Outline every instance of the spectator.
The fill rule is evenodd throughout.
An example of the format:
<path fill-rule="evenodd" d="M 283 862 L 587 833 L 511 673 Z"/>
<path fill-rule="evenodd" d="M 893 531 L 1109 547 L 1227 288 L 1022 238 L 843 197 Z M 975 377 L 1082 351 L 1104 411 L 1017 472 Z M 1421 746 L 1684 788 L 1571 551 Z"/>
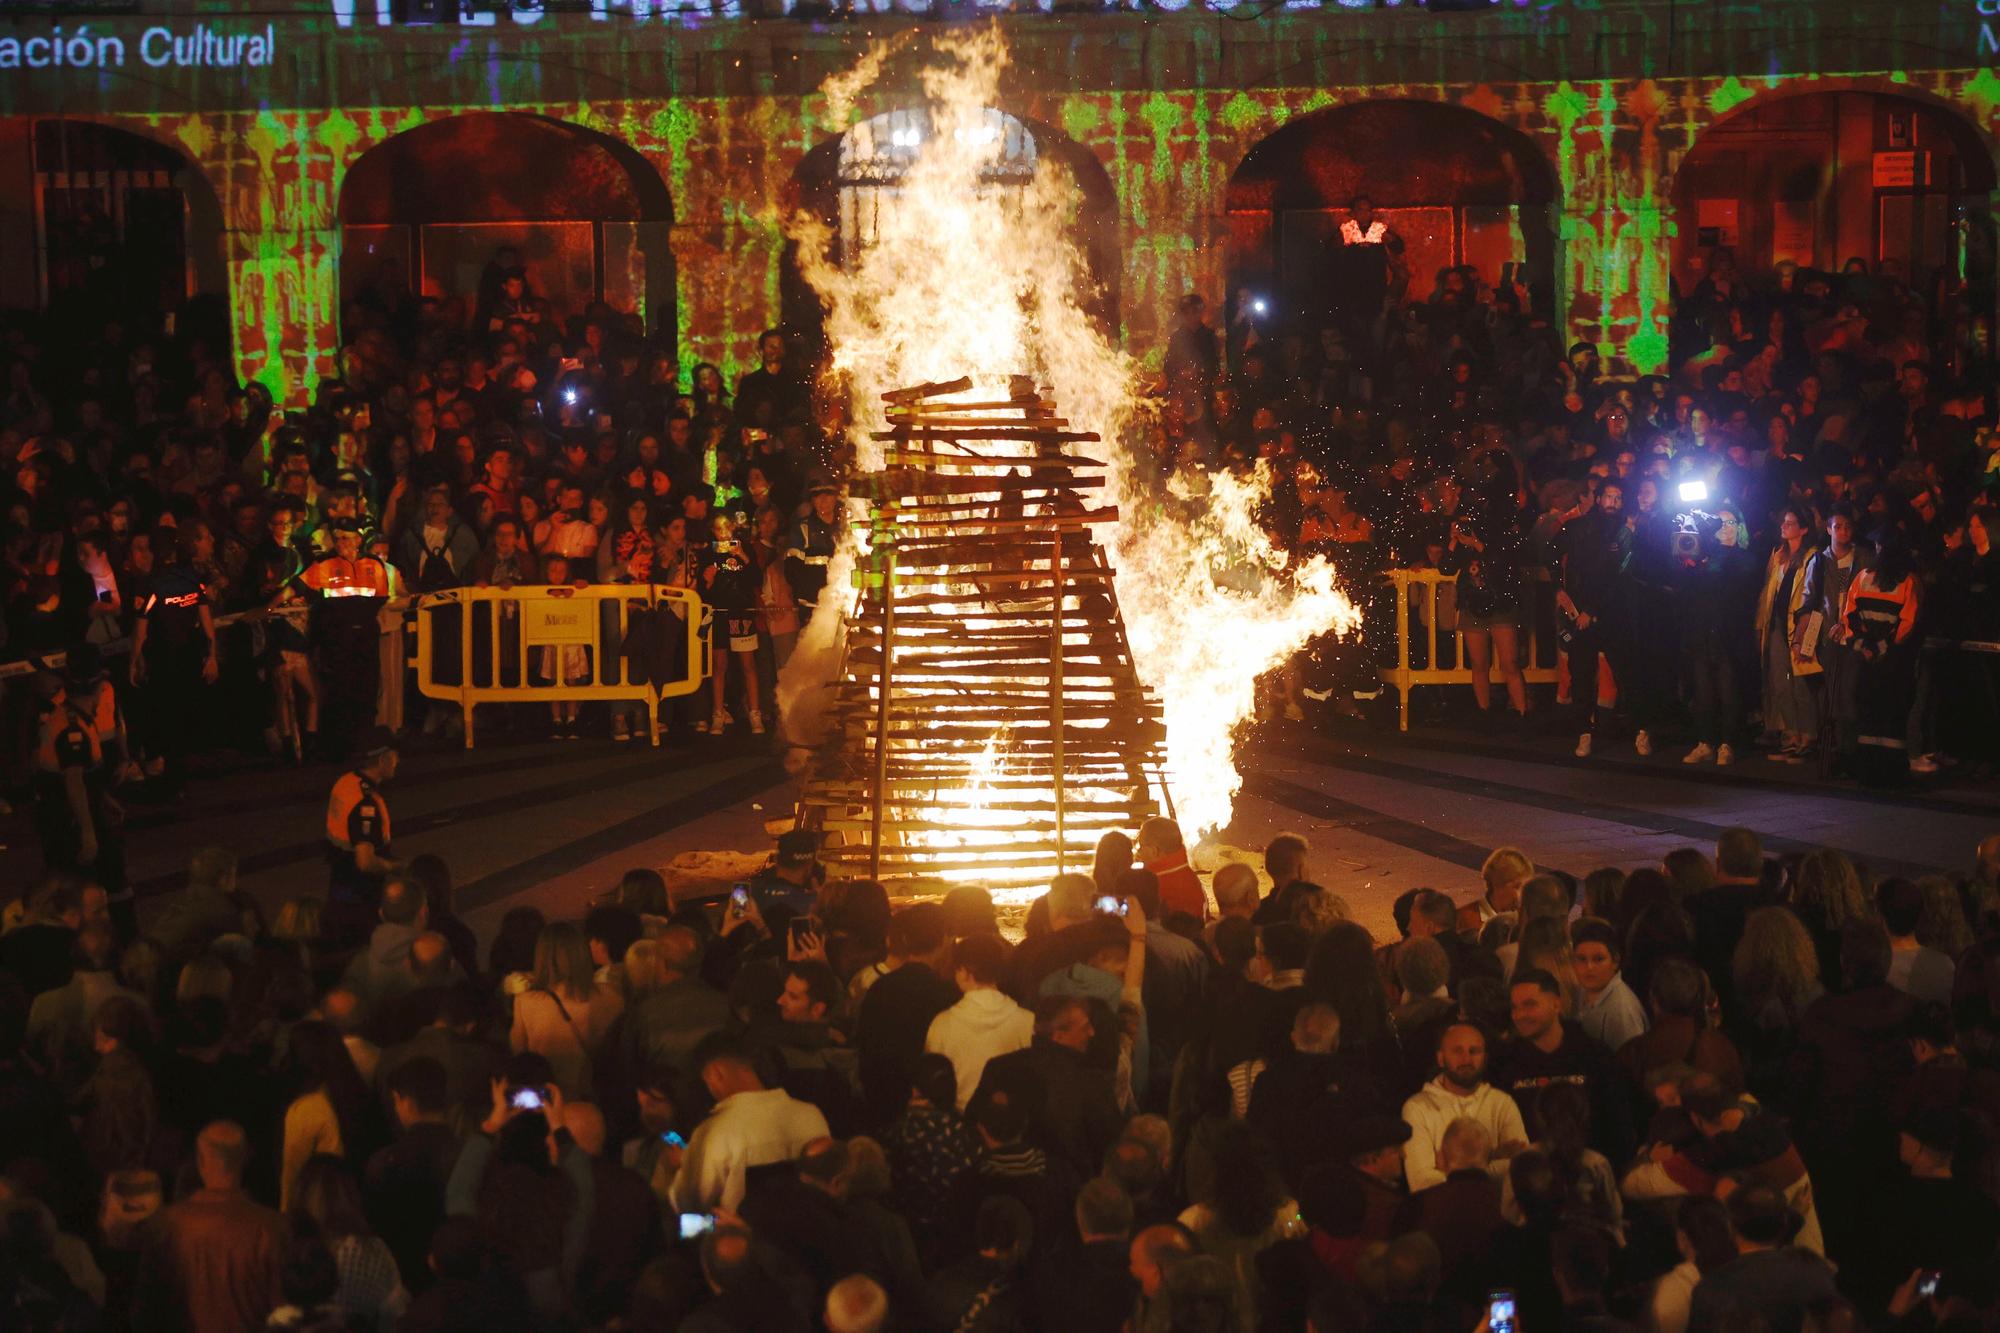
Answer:
<path fill-rule="evenodd" d="M 363 1160 L 377 1138 L 373 1125 L 375 1114 L 365 1086 L 342 1039 L 332 1025 L 306 1021 L 292 1027 L 291 1044 L 299 1091 L 284 1113 L 280 1197 L 287 1212 L 293 1207 L 293 1195 L 306 1163 L 315 1155 L 356 1156 Z"/>
<path fill-rule="evenodd" d="M 1450 1128 L 1463 1120 L 1478 1125 L 1484 1135 L 1484 1153 L 1491 1159 L 1505 1160 L 1528 1146 L 1527 1131 L 1515 1099 L 1486 1081 L 1487 1055 L 1485 1034 L 1474 1024 L 1459 1021 L 1441 1032 L 1436 1053 L 1437 1076 L 1403 1104 L 1402 1117 L 1411 1130 L 1411 1144 L 1405 1153 L 1405 1170 L 1412 1195 L 1443 1183 L 1450 1172 L 1446 1164 L 1445 1139 Z"/>
<path fill-rule="evenodd" d="M 1767 717 L 1764 726 L 1780 744 L 1775 756 L 1783 763 L 1798 763 L 1815 744 L 1819 730 L 1817 699 L 1810 682 L 1823 671 L 1816 657 L 1819 623 L 1813 619 L 1814 608 L 1823 602 L 1820 586 L 1825 574 L 1822 553 L 1810 540 L 1813 520 L 1810 510 L 1795 505 L 1782 511 L 1778 528 L 1779 542 L 1768 560 L 1756 618 L 1757 640 L 1760 646 Z"/>
<path fill-rule="evenodd" d="M 1703 1273 L 1690 1302 L 1688 1333 L 1708 1333 L 1730 1321 L 1754 1317 L 1776 1333 L 1797 1333 L 1811 1307 L 1837 1298 L 1831 1271 L 1818 1257 L 1789 1245 L 1795 1221 L 1782 1196 L 1774 1187 L 1753 1181 L 1732 1193 L 1727 1206 L 1738 1257 Z"/>
<path fill-rule="evenodd" d="M 196 1144 L 195 1162 L 201 1188 L 163 1211 L 146 1251 L 135 1309 L 141 1328 L 253 1333 L 263 1328 L 267 1313 L 279 1303 L 281 1267 L 287 1241 L 281 1216 L 249 1199 L 242 1184 L 250 1146 L 241 1126 L 218 1121 L 202 1130 Z"/>
<path fill-rule="evenodd" d="M 1621 1158 L 1633 1143 L 1629 1109 L 1614 1078 L 1609 1052 L 1562 1018 L 1562 987 L 1546 970 L 1528 969 L 1514 975 L 1510 989 L 1513 1033 L 1495 1063 L 1494 1086 L 1512 1096 L 1517 1103 L 1553 1083 L 1567 1083 L 1583 1089 L 1593 1110 L 1589 1143 L 1609 1158 Z"/>
<path fill-rule="evenodd" d="M 533 1051 L 552 1062 L 557 1083 L 571 1096 L 581 1095 L 590 1088 L 590 1060 L 599 1035 L 592 1019 L 598 1000 L 589 945 L 578 926 L 557 921 L 544 927 L 535 945 L 534 968 L 530 987 L 515 997 L 511 1044 L 515 1051 Z"/>
<path fill-rule="evenodd" d="M 1738 1257 L 1726 1205 L 1708 1196 L 1693 1196 L 1685 1199 L 1675 1211 L 1675 1240 L 1681 1262 L 1659 1278 L 1651 1297 L 1649 1311 L 1652 1323 L 1662 1333 L 1686 1333 L 1694 1291 L 1704 1276 Z"/>
<path fill-rule="evenodd" d="M 1042 1326 L 1073 1328 L 1082 1333 L 1118 1333 L 1131 1313 L 1138 1289 L 1128 1261 L 1133 1216 L 1131 1200 L 1114 1180 L 1101 1176 L 1087 1181 L 1076 1196 L 1075 1224 L 1082 1247 L 1059 1258 L 1053 1271 L 1037 1285 L 1037 1312 Z"/>
<path fill-rule="evenodd" d="M 987 1061 L 974 1097 L 975 1104 L 997 1095 L 1024 1108 L 1030 1140 L 1054 1157 L 1079 1178 L 1086 1178 L 1116 1139 L 1123 1123 L 1110 1071 L 1093 1066 L 1091 1055 L 1096 1036 L 1090 1004 L 1077 996 L 1046 996 L 1036 1007 L 1032 1042 L 1026 1049 L 996 1056 Z"/>
<path fill-rule="evenodd" d="M 1502 1215 L 1502 1189 L 1491 1173 L 1493 1143 L 1487 1129 L 1475 1118 L 1459 1118 L 1446 1125 L 1436 1144 L 1436 1181 L 1411 1194 L 1400 1225 L 1426 1233 L 1439 1249 L 1442 1289 L 1461 1309 L 1483 1300 L 1488 1289 L 1489 1257 L 1506 1222 Z"/>
<path fill-rule="evenodd" d="M 938 1015 L 930 1024 L 924 1047 L 927 1052 L 945 1055 L 953 1064 L 957 1080 L 956 1108 L 965 1110 L 990 1059 L 1027 1048 L 1033 1040 L 1034 1016 L 1001 992 L 998 985 L 1005 963 L 1005 945 L 995 937 L 975 936 L 960 941 L 954 951 L 954 981 L 962 995 L 958 1002 Z"/>
<path fill-rule="evenodd" d="M 298 1211 L 310 1219 L 334 1257 L 339 1280 L 331 1301 L 350 1321 L 391 1329 L 408 1305 L 409 1296 L 400 1279 L 397 1263 L 388 1246 L 371 1229 L 364 1214 L 361 1191 L 352 1173 L 340 1159 L 318 1154 L 308 1160 L 299 1175 L 296 1190 Z"/>
<path fill-rule="evenodd" d="M 750 1170 L 792 1160 L 809 1140 L 829 1137 L 825 1118 L 814 1106 L 796 1101 L 781 1089 L 767 1089 L 742 1046 L 718 1035 L 708 1038 L 697 1050 L 692 1065 L 714 1101 L 714 1108 L 690 1138 L 673 1187 L 673 1202 L 681 1212 L 735 1211 L 742 1201 Z"/>
<path fill-rule="evenodd" d="M 1577 1022 L 1583 1032 L 1614 1053 L 1647 1030 L 1647 1020 L 1643 1006 L 1617 970 L 1623 947 L 1615 928 L 1605 921 L 1588 917 L 1577 920 L 1570 930 L 1573 960 L 1579 988 Z"/>
<path fill-rule="evenodd" d="M 445 1192 L 462 1143 L 447 1122 L 449 1088 L 445 1066 L 429 1056 L 417 1056 L 395 1067 L 384 1079 L 398 1131 L 397 1139 L 368 1159 L 364 1179 L 367 1217 L 393 1255 L 406 1288 L 421 1295 L 435 1279 L 427 1264 L 430 1240 L 445 1215 Z"/>
<path fill-rule="evenodd" d="M 656 942 L 653 978 L 627 977 L 641 985 L 624 1018 L 622 1039 L 628 1068 L 665 1067 L 693 1076 L 692 1057 L 700 1041 L 729 1022 L 728 999 L 701 980 L 702 940 L 690 927 L 676 924 L 663 931 Z"/>
<path fill-rule="evenodd" d="M 1877 885 L 1876 901 L 1880 917 L 1890 936 L 1891 956 L 1888 982 L 1923 1003 L 1948 1003 L 1952 997 L 1955 967 L 1951 956 L 1920 942 L 1916 937 L 1925 909 L 1924 891 L 1906 879 L 1890 878 Z"/>

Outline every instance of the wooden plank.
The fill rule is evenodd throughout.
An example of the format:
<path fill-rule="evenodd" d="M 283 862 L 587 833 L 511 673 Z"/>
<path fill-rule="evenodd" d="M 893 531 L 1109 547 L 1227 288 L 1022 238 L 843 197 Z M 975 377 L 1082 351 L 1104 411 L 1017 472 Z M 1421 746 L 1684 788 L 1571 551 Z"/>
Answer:
<path fill-rule="evenodd" d="M 1065 791 L 1065 802 L 1069 809 L 1083 811 L 1125 812 L 1151 802 L 1137 795 L 1106 802 L 1081 799 L 1076 791 Z M 953 784 L 938 784 L 922 788 L 891 782 L 889 805 L 910 805 L 925 804 L 918 797 L 933 796 L 942 791 L 963 789 Z M 1054 800 L 1040 800 L 995 798 L 989 792 L 981 802 L 982 809 L 1033 812 L 1053 812 Z M 858 789 L 850 793 L 814 793 L 802 798 L 808 803 L 825 806 L 864 804 L 870 799 L 870 792 Z"/>
<path fill-rule="evenodd" d="M 884 521 L 883 526 L 901 530 L 945 529 L 965 533 L 969 537 L 987 532 L 1036 531 L 1052 528 L 1086 528 L 1093 525 L 1118 522 L 1119 512 L 1117 506 L 1104 506 L 1071 514 L 1048 515 L 1043 517 L 971 520 L 940 518 L 908 518 L 899 515 Z M 965 504 L 946 506 L 942 508 L 992 507 Z"/>
<path fill-rule="evenodd" d="M 1133 746 L 1141 746 L 1164 738 L 1165 728 L 1158 724 L 1139 723 L 1131 726 L 1109 726 L 1101 728 L 1065 728 L 1065 740 L 1080 754 L 1126 756 Z M 939 744 L 963 740 L 981 748 L 994 734 L 991 726 L 963 726 L 935 722 L 925 719 L 913 723 L 897 722 L 888 729 L 891 736 L 921 737 Z M 1013 732 L 1006 743 L 1010 752 L 1045 749 L 1053 746 L 1053 738 L 1045 728 L 1032 732 Z"/>
<path fill-rule="evenodd" d="M 988 425 L 955 424 L 947 426 L 917 425 L 899 425 L 892 431 L 870 433 L 874 441 L 891 442 L 901 439 L 937 440 L 948 439 L 1013 440 L 1028 442 L 1044 441 L 1058 443 L 1083 442 L 1103 442 L 1098 432 L 1049 429 L 1032 422 L 1007 422 Z"/>
<path fill-rule="evenodd" d="M 1064 454 L 1011 457 L 965 453 L 897 449 L 887 452 L 884 461 L 885 468 L 908 467 L 921 470 L 938 466 L 975 467 L 1006 469 L 1024 468 L 1035 471 L 1061 471 L 1079 468 L 1103 468 L 1109 466 L 1106 461 L 1085 456 Z"/>
<path fill-rule="evenodd" d="M 898 711 L 893 714 L 892 734 L 901 734 L 907 730 L 929 735 L 946 726 L 975 723 L 982 724 L 988 736 L 1000 728 L 1009 728 L 1008 745 L 1048 735 L 1047 707 L 1045 698 L 1039 726 L 1031 730 L 1024 725 L 1038 719 L 1028 712 L 983 709 L 953 710 L 948 713 L 911 713 Z M 1122 709 L 1085 708 L 1072 705 L 1067 710 L 1070 718 L 1074 720 L 1145 726 L 1160 723 L 1160 715 L 1136 713 Z M 845 711 L 841 715 L 843 721 L 861 716 L 858 711 Z M 911 722 L 910 728 L 897 724 Z"/>
<path fill-rule="evenodd" d="M 1041 493 L 1100 488 L 1106 484 L 1105 478 L 1072 476 L 1056 481 L 1035 477 L 996 476 L 943 476 L 906 469 L 867 474 L 852 483 L 852 490 L 868 498 L 956 495 Z M 905 482 L 922 483 L 909 486 Z M 991 503 L 1007 503 L 1003 499 Z"/>
<path fill-rule="evenodd" d="M 1014 821 L 1008 827 L 972 825 L 946 819 L 925 819 L 884 817 L 881 826 L 885 831 L 906 832 L 957 832 L 1003 836 L 1018 830 L 1028 836 L 1057 833 L 1057 827 L 1052 814 L 1046 822 L 1033 819 Z M 1096 814 L 1074 812 L 1076 825 L 1098 830 L 1123 827 L 1129 822 L 1123 812 Z M 827 819 L 820 827 L 827 831 L 859 831 L 869 827 L 867 820 Z"/>
<path fill-rule="evenodd" d="M 883 401 L 896 404 L 910 403 L 960 392 L 971 389 L 973 382 L 969 376 L 962 376 L 952 381 L 930 382 L 920 385 L 888 390 L 881 395 Z"/>

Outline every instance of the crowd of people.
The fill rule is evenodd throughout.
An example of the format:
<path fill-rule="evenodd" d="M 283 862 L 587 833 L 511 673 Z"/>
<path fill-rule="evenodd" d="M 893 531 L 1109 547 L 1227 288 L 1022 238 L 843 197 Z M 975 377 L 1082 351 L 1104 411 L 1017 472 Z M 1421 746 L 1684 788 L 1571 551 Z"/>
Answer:
<path fill-rule="evenodd" d="M 1896 261 L 1849 260 L 1836 275 L 1783 262 L 1767 273 L 1740 273 L 1728 249 L 1709 251 L 1699 283 L 1675 288 L 1666 363 L 1658 374 L 1608 380 L 1593 344 L 1564 345 L 1529 290 L 1467 267 L 1443 270 L 1426 298 L 1414 300 L 1396 232 L 1361 198 L 1344 228 L 1343 300 L 1286 302 L 1286 320 L 1250 290 L 1237 293 L 1218 332 L 1199 297 L 1188 297 L 1165 353 L 1164 455 L 1245 469 L 1269 459 L 1279 481 L 1267 517 L 1273 536 L 1296 553 L 1328 555 L 1364 595 L 1384 569 L 1433 569 L 1457 576 L 1434 612 L 1442 636 L 1460 630 L 1481 720 L 1535 712 L 1520 669 L 1530 658 L 1558 668 L 1557 704 L 1580 757 L 1615 733 L 1642 753 L 1678 740 L 1687 763 L 1730 763 L 1756 746 L 1774 759 L 1886 782 L 1955 762 L 1985 773 L 2000 756 L 2000 705 L 1990 653 L 1948 645 L 1991 645 L 2000 622 L 2000 584 L 1991 578 L 1997 448 L 1991 298 L 1947 275 L 1905 274 Z M 1335 649 L 1323 669 L 1343 708 L 1375 659 Z M 1396 622 L 1379 596 L 1367 638 L 1393 654 Z M 1272 707 L 1301 717 L 1306 703 L 1295 680 L 1273 696 Z M 1414 596 L 1413 627 L 1422 640 L 1432 607 Z"/>
<path fill-rule="evenodd" d="M 1289 834 L 1248 864 L 1197 877 L 1170 823 L 1106 837 L 1093 874 L 1060 876 L 1010 939 L 981 889 L 895 906 L 878 884 L 824 878 L 810 834 L 787 834 L 763 877 L 719 901 L 682 899 L 641 869 L 572 920 L 518 907 L 482 945 L 456 913 L 446 864 L 393 859 L 378 797 L 400 742 L 382 724 L 383 608 L 402 591 L 597 583 L 694 587 L 713 610 L 714 681 L 679 724 L 708 733 L 769 728 L 772 677 L 822 590 L 837 535 L 842 423 L 777 330 L 732 393 L 713 366 L 680 369 L 609 308 L 556 322 L 504 255 L 466 328 L 439 302 L 368 288 L 343 315 L 349 342 L 309 412 L 280 413 L 210 339 L 10 319 L 0 351 L 6 655 L 40 668 L 4 696 L 13 788 L 31 790 L 49 876 L 10 905 L 0 950 L 0 1306 L 23 1329 L 999 1330 L 1784 1333 L 1984 1326 L 1999 1318 L 2000 840 L 1960 880 L 1878 877 L 1834 850 L 1770 861 L 1747 830 L 1631 873 L 1547 874 L 1513 848 L 1493 852 L 1476 902 L 1414 887 L 1397 902 L 1398 940 L 1372 939 Z M 1684 731 L 1687 763 L 1817 759 L 1871 781 L 1997 757 L 2000 706 L 1983 644 L 1992 631 L 1988 326 L 1965 292 L 1876 265 L 1742 277 L 1723 251 L 1676 301 L 1666 373 L 1615 383 L 1586 343 L 1565 349 L 1528 291 L 1453 269 L 1412 303 L 1390 226 L 1357 207 L 1331 321 L 1270 328 L 1244 298 L 1218 334 L 1192 297 L 1164 354 L 1154 440 L 1161 476 L 1271 466 L 1267 528 L 1288 551 L 1331 556 L 1361 597 L 1391 567 L 1456 575 L 1434 616 L 1463 637 L 1480 715 L 1536 713 L 1520 669 L 1532 639 L 1557 657 L 1581 755 L 1623 722 L 1640 754 Z M 118 800 L 178 791 L 193 753 L 221 745 L 353 758 L 328 814 L 333 883 L 266 916 L 218 847 L 142 917 L 122 880 Z M 1268 684 L 1279 717 L 1350 702 L 1392 635 L 1376 599 L 1367 648 L 1323 651 Z M 556 702 L 535 725 L 631 738 L 631 713 Z M 540 682 L 576 681 L 608 666 L 554 647 L 513 659 Z M 620 654 L 643 671 L 698 627 L 657 621 Z M 505 639 L 501 612 L 449 632 Z"/>
<path fill-rule="evenodd" d="M 5 472 L 3 657 L 22 664 L 0 697 L 0 773 L 12 798 L 32 797 L 46 859 L 118 882 L 121 812 L 132 801 L 173 801 L 184 787 L 191 756 L 207 751 L 346 759 L 372 725 L 456 736 L 467 718 L 405 689 L 409 597 L 429 609 L 439 682 L 459 684 L 462 638 L 469 636 L 474 687 L 682 681 L 696 633 L 712 644 L 712 676 L 661 709 L 670 732 L 763 734 L 775 724 L 775 678 L 824 586 L 840 523 L 837 440 L 815 417 L 806 371 L 777 330 L 759 339 L 757 365 L 730 390 L 714 365 L 695 366 L 690 384 L 629 317 L 600 305 L 558 321 L 503 251 L 469 328 L 462 306 L 368 285 L 347 308 L 341 365 L 306 411 L 277 411 L 262 386 L 234 387 L 223 347 L 196 332 L 152 337 L 122 323 L 19 317 L 5 322 L 6 395 L 0 399 L 0 468 Z M 520 603 L 425 604 L 421 597 L 450 589 L 634 585 L 628 608 L 600 601 L 598 646 L 523 646 Z M 646 710 L 632 702 L 491 705 L 493 723 L 568 740 L 589 732 L 621 742 L 646 735 Z M 652 603 L 646 588 L 693 589 L 704 608 L 700 624 L 677 602 Z"/>
<path fill-rule="evenodd" d="M 423 856 L 380 877 L 372 929 L 350 946 L 307 893 L 267 915 L 220 846 L 195 854 L 186 884 L 135 922 L 89 880 L 56 874 L 9 907 L 0 973 L 0 1325 L 23 1330 L 525 1331 L 1242 1333 L 1310 1329 L 1325 1333 L 1835 1333 L 1982 1329 L 2000 1317 L 2000 835 L 1962 877 L 1880 878 L 1833 849 L 1770 860 L 1746 828 L 1629 872 L 1551 873 L 1513 847 L 1489 855 L 1474 900 L 1414 887 L 1395 901 L 1396 940 L 1370 936 L 1294 834 L 1198 878 L 1168 820 L 1103 838 L 1091 873 L 1059 875 L 1010 942 L 984 889 L 894 904 L 878 883 L 826 878 L 811 833 L 784 834 L 767 871 L 723 898 L 671 890 L 656 871 L 633 870 L 575 917 L 514 907 L 483 950 L 454 910 L 450 868 Z"/>

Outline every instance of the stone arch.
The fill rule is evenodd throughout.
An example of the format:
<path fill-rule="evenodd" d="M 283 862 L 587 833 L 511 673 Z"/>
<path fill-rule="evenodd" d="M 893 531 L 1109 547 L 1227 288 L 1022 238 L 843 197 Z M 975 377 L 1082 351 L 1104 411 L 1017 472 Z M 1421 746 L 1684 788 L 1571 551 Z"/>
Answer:
<path fill-rule="evenodd" d="M 997 177 L 1026 183 L 1040 163 L 1050 159 L 1067 170 L 1075 186 L 1076 209 L 1070 230 L 1093 290 L 1080 294 L 1080 301 L 1109 338 L 1118 336 L 1121 262 L 1118 238 L 1118 200 L 1108 172 L 1096 155 L 1051 124 L 988 107 L 981 122 L 1001 146 Z M 861 121 L 803 155 L 792 175 L 787 206 L 817 214 L 834 228 L 838 245 L 845 245 L 857 199 L 869 185 L 892 185 L 896 153 L 914 150 L 914 142 L 897 144 L 896 135 L 923 132 L 928 122 L 921 109 L 896 108 Z M 799 269 L 795 245 L 788 241 L 780 264 L 781 325 L 814 354 L 824 349 L 823 309 Z"/>
<path fill-rule="evenodd" d="M 1465 106 L 1414 99 L 1363 99 L 1298 117 L 1252 144 L 1229 179 L 1224 197 L 1229 233 L 1227 264 L 1232 307 L 1238 292 L 1251 291 L 1276 317 L 1312 323 L 1338 302 L 1340 279 L 1334 261 L 1339 226 L 1353 197 L 1365 194 L 1404 239 L 1413 301 L 1428 295 L 1441 268 L 1470 263 L 1492 284 L 1505 263 L 1525 264 L 1532 303 L 1551 314 L 1557 289 L 1558 237 L 1553 213 L 1561 198 L 1556 173 L 1539 144 L 1528 134 Z"/>
<path fill-rule="evenodd" d="M 33 245 L 32 260 L 9 275 L 9 287 L 60 317 L 176 317 L 177 326 L 214 342 L 225 358 L 230 344 L 223 199 L 201 163 L 182 144 L 150 123 L 126 118 L 65 116 L 8 119 L 0 135 L 21 139 L 28 177 L 17 197 Z"/>
<path fill-rule="evenodd" d="M 1883 79 L 1796 79 L 1750 94 L 1696 134 L 1676 164 L 1671 185 L 1674 278 L 1684 292 L 1701 284 L 1724 252 L 1743 272 L 1761 273 L 1782 260 L 1834 271 L 1853 258 L 1897 264 L 1914 284 L 1942 270 L 1964 277 L 1984 309 L 1993 309 L 1995 240 L 1990 205 L 1996 186 L 1995 144 L 1982 125 L 1953 102 L 1919 87 Z"/>
<path fill-rule="evenodd" d="M 353 160 L 341 181 L 337 214 L 342 234 L 340 289 L 344 311 L 353 302 L 390 300 L 399 277 L 412 293 L 465 305 L 469 316 L 498 273 L 492 261 L 502 248 L 515 251 L 556 319 L 576 315 L 595 301 L 642 315 L 648 333 L 671 340 L 675 327 L 675 271 L 669 235 L 674 216 L 672 194 L 650 160 L 621 139 L 570 122 L 523 112 L 479 111 L 430 120 L 376 143 Z"/>

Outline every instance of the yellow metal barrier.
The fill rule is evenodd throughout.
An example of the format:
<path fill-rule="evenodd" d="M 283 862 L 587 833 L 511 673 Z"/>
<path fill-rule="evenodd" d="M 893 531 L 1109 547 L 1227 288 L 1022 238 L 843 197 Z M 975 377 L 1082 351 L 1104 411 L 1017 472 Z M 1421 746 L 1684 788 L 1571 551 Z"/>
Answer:
<path fill-rule="evenodd" d="M 662 585 L 595 585 L 456 589 L 424 595 L 415 601 L 417 685 L 424 697 L 460 704 L 464 717 L 465 745 L 475 745 L 474 706 L 483 703 L 572 702 L 599 700 L 643 705 L 652 744 L 659 745 L 659 701 L 695 693 L 709 673 L 709 610 L 691 589 Z M 644 665 L 635 673 L 626 646 L 636 633 L 643 639 Z M 654 680 L 654 669 L 683 668 L 674 679 Z"/>
<path fill-rule="evenodd" d="M 1450 645 L 1449 666 L 1440 658 L 1439 589 L 1456 585 L 1456 577 L 1433 569 L 1396 569 L 1383 575 L 1394 587 L 1397 646 L 1396 666 L 1379 671 L 1382 680 L 1399 694 L 1400 730 L 1408 730 L 1410 692 L 1420 686 L 1472 684 L 1473 671 L 1467 666 L 1463 633 L 1455 626 L 1442 636 Z M 1535 631 L 1535 617 L 1531 607 L 1520 625 L 1525 644 L 1524 678 L 1528 684 L 1554 684 L 1558 678 L 1556 666 L 1539 664 L 1539 637 Z M 1412 600 L 1418 604 L 1424 667 L 1412 666 Z M 1489 669 L 1489 678 L 1497 684 L 1501 681 L 1496 662 Z M 1526 586 L 1532 592 L 1541 586 L 1531 580 Z"/>

